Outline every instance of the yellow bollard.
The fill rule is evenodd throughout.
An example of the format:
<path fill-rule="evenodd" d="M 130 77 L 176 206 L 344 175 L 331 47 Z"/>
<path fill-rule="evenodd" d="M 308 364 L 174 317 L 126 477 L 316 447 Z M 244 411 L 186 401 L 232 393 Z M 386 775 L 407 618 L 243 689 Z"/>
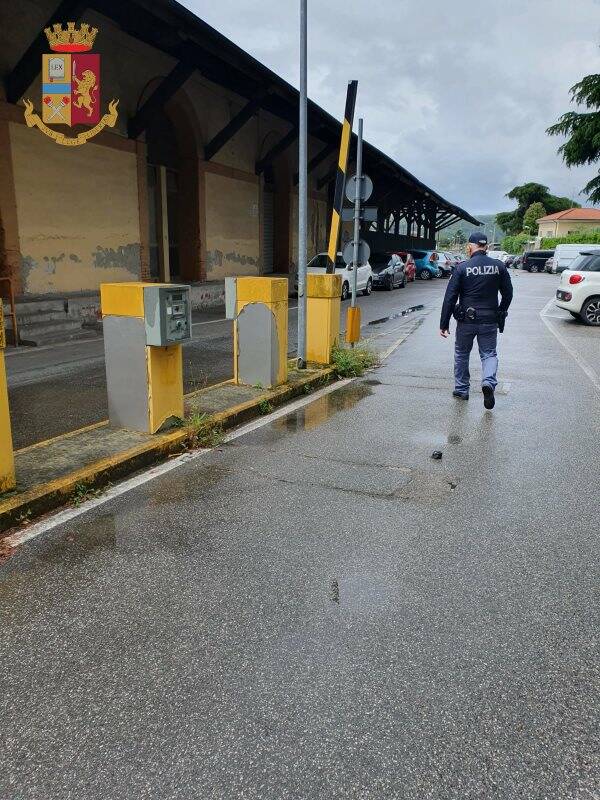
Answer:
<path fill-rule="evenodd" d="M 266 339 L 266 332 L 258 330 L 254 331 L 251 322 L 245 334 L 246 338 L 242 341 L 240 335 L 240 315 L 245 307 L 255 304 L 265 306 L 274 316 L 277 339 L 277 352 L 272 355 L 277 359 L 274 371 L 274 381 L 269 385 L 279 385 L 287 382 L 288 372 L 288 280 L 284 278 L 252 277 L 235 278 L 235 309 L 236 319 L 234 323 L 234 379 L 236 383 L 247 383 L 243 374 L 247 363 L 249 375 L 253 372 L 252 362 L 254 345 L 257 347 L 256 353 L 260 353 L 261 347 L 258 340 L 262 338 L 262 346 L 270 346 Z M 244 367 L 240 369 L 240 361 L 244 362 Z M 263 370 L 267 375 L 271 370 Z M 266 377 L 263 386 L 268 384 Z M 258 337 L 255 341 L 254 334 Z"/>
<path fill-rule="evenodd" d="M 308 273 L 306 286 L 307 294 L 307 361 L 321 364 L 330 364 L 332 359 L 332 351 L 334 346 L 339 343 L 342 281 L 341 275 Z"/>
<path fill-rule="evenodd" d="M 103 321 L 108 400 L 110 421 L 113 426 L 154 433 L 184 416 L 182 353 L 182 343 L 192 339 L 190 288 L 184 285 L 145 283 L 101 284 L 101 305 Z"/>
<path fill-rule="evenodd" d="M 356 344 L 360 339 L 361 319 L 361 311 L 359 306 L 354 307 L 349 307 L 347 310 L 346 335 L 346 343 Z"/>
<path fill-rule="evenodd" d="M 0 494 L 15 488 L 16 482 L 10 416 L 5 365 L 4 350 L 6 345 L 2 300 L 0 296 Z"/>

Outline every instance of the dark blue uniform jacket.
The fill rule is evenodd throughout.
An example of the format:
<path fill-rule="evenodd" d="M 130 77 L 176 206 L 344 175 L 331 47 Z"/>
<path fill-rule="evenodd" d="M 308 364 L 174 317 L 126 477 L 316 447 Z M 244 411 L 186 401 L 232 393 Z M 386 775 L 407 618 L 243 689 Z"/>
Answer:
<path fill-rule="evenodd" d="M 458 264 L 449 281 L 446 291 L 441 314 L 440 330 L 449 330 L 450 319 L 457 301 L 463 310 L 474 308 L 477 316 L 474 322 L 490 323 L 498 322 L 500 316 L 505 316 L 512 301 L 513 291 L 511 280 L 507 268 L 501 261 L 492 258 L 482 252 L 475 254 L 469 259 Z M 501 303 L 497 302 L 499 292 L 501 296 Z"/>

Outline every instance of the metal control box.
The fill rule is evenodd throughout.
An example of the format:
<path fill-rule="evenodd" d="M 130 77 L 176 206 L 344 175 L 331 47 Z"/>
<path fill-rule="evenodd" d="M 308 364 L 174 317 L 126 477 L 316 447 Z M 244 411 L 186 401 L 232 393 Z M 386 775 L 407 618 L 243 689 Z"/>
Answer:
<path fill-rule="evenodd" d="M 182 345 L 192 338 L 190 286 L 181 285 L 126 282 L 101 285 L 101 295 L 109 416 L 110 421 L 113 426 L 154 433 L 182 419 L 184 414 L 182 358 Z"/>
<path fill-rule="evenodd" d="M 144 315 L 146 338 L 146 345 L 151 346 L 166 346 L 183 343 L 192 340 L 191 302 L 190 287 L 185 285 L 170 285 L 166 286 L 144 286 Z"/>

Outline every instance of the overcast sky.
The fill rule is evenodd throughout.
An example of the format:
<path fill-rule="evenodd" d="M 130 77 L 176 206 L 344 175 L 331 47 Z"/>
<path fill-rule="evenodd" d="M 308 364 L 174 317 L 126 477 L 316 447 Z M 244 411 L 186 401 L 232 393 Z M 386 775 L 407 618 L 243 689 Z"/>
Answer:
<path fill-rule="evenodd" d="M 545 135 L 545 129 L 569 108 L 568 89 L 584 75 L 600 71 L 600 0 L 420 0 L 309 0 L 309 96 L 338 118 L 342 116 L 346 83 L 351 77 L 359 80 L 357 115 L 364 116 L 365 137 L 442 195 L 473 213 L 490 213 L 514 207 L 503 195 L 516 184 L 534 180 L 548 185 L 553 193 L 572 196 L 584 205 L 585 198 L 577 194 L 597 170 L 591 168 L 567 170 L 556 152 L 560 140 Z M 294 85 L 298 87 L 298 0 L 182 0 L 199 16 Z"/>

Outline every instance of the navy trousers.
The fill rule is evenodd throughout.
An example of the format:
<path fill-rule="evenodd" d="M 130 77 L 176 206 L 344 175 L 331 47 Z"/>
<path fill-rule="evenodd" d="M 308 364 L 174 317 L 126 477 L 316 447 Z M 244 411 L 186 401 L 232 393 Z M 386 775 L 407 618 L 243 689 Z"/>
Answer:
<path fill-rule="evenodd" d="M 482 368 L 482 385 L 487 385 L 495 389 L 497 385 L 497 372 L 498 368 L 497 343 L 498 327 L 496 323 L 468 323 L 458 322 L 455 341 L 455 390 L 465 395 L 469 394 L 470 380 L 469 360 L 475 337 L 477 339 Z"/>

